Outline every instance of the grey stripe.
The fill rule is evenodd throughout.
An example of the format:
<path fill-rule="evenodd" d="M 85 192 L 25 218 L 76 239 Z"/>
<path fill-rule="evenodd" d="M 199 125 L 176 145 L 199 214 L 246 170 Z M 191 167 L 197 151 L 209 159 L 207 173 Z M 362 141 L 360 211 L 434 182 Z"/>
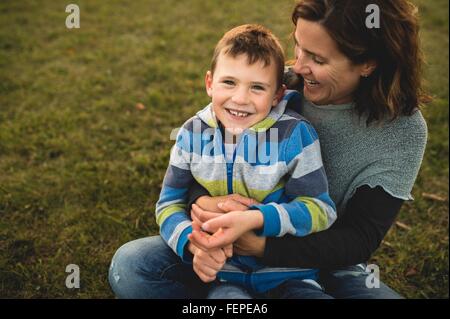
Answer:
<path fill-rule="evenodd" d="M 177 200 L 162 202 L 164 203 L 159 204 L 159 201 L 156 208 L 156 217 L 157 219 L 159 215 L 162 211 L 163 210 L 169 206 L 175 204 L 181 204 L 179 203 L 185 204 L 185 200 L 184 202 L 183 199 L 175 199 Z"/>
<path fill-rule="evenodd" d="M 191 225 L 191 222 L 189 221 L 185 221 L 183 222 L 182 222 L 177 225 L 168 241 L 168 244 L 172 249 L 176 254 L 176 249 L 178 242 L 180 236 L 185 229 Z"/>
<path fill-rule="evenodd" d="M 293 178 L 299 178 L 321 168 L 323 166 L 321 154 L 320 149 L 320 144 L 318 139 L 311 144 L 305 147 L 302 152 L 295 157 L 288 165 L 288 168 Z"/>
<path fill-rule="evenodd" d="M 322 201 L 315 198 L 312 198 L 312 199 L 321 209 L 321 210 L 326 212 L 328 225 L 327 224 L 327 228 L 328 228 L 334 223 L 337 218 L 337 215 L 335 210 L 329 205 Z"/>
<path fill-rule="evenodd" d="M 277 237 L 281 237 L 288 233 L 294 235 L 296 234 L 296 229 L 292 223 L 289 214 L 283 206 L 278 204 L 273 204 L 271 205 L 275 206 L 278 212 L 280 219 L 280 231 Z"/>

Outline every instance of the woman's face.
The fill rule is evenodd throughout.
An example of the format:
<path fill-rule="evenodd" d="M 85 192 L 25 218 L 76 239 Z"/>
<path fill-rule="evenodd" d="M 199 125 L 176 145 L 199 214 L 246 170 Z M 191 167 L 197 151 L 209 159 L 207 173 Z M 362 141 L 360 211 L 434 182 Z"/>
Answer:
<path fill-rule="evenodd" d="M 298 19 L 295 32 L 295 47 L 296 61 L 293 70 L 304 78 L 304 94 L 306 99 L 318 105 L 350 103 L 353 99 L 353 95 L 359 84 L 361 76 L 369 74 L 366 65 L 355 65 L 344 55 L 339 51 L 336 43 L 330 36 L 324 27 L 318 23 L 302 19 Z"/>

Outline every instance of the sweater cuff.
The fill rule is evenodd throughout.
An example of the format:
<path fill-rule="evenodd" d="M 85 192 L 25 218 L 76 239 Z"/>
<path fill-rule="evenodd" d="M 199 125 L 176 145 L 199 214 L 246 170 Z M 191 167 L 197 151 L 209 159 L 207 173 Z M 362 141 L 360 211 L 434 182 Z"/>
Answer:
<path fill-rule="evenodd" d="M 262 230 L 255 231 L 256 235 L 260 236 L 273 237 L 277 236 L 280 232 L 281 226 L 278 211 L 276 207 L 270 204 L 265 205 L 253 205 L 248 209 L 257 209 L 262 212 L 264 221 Z"/>
<path fill-rule="evenodd" d="M 187 246 L 189 243 L 188 234 L 192 233 L 192 226 L 189 226 L 182 232 L 178 240 L 177 249 L 177 255 L 181 257 L 182 261 L 185 263 L 192 263 L 192 255 L 187 248 Z"/>

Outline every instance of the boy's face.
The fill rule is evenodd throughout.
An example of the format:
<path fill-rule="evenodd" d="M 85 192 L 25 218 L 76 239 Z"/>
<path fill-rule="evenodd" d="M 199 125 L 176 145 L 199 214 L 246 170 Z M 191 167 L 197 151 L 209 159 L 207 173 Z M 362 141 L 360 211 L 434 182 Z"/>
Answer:
<path fill-rule="evenodd" d="M 208 94 L 212 99 L 213 109 L 217 118 L 228 131 L 235 134 L 239 134 L 243 130 L 251 127 L 262 120 L 267 117 L 272 107 L 277 105 L 284 92 L 284 88 L 277 90 L 277 77 L 275 63 L 273 62 L 264 68 L 264 62 L 258 61 L 251 65 L 248 64 L 247 55 L 243 54 L 233 57 L 225 55 L 221 53 L 218 58 L 213 76 L 209 70 L 205 78 L 206 89 Z"/>

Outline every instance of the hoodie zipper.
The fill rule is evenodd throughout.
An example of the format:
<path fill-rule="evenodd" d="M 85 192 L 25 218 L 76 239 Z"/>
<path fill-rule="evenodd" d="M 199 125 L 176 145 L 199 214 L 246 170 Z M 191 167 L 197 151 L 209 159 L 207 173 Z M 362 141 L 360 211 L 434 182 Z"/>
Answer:
<path fill-rule="evenodd" d="M 230 163 L 226 162 L 227 176 L 227 188 L 228 194 L 233 194 L 233 173 L 234 163 L 235 161 L 238 148 L 242 141 L 244 137 L 245 136 L 242 136 L 239 141 L 236 145 L 233 154 L 232 162 Z M 222 147 L 224 156 L 225 159 L 225 142 L 223 139 L 222 143 Z"/>
<path fill-rule="evenodd" d="M 233 170 L 236 153 L 237 148 L 237 144 L 236 146 L 233 153 L 233 158 L 231 163 L 226 162 L 227 176 L 227 188 L 228 194 L 233 194 L 233 188 L 232 184 L 233 174 Z M 225 144 L 223 141 L 223 151 L 224 155 L 226 154 L 225 151 Z"/>

